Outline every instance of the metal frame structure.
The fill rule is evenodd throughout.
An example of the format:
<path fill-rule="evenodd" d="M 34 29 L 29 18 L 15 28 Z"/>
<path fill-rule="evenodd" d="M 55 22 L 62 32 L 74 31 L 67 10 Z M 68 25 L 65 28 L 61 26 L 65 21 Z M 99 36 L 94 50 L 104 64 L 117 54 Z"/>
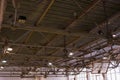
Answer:
<path fill-rule="evenodd" d="M 102 0 L 69 0 L 71 1 L 65 0 L 49 0 L 35 1 L 31 0 L 25 1 L 21 1 L 17 3 L 13 0 L 13 2 L 9 0 L 8 1 L 2 0 L 0 2 L 0 26 L 1 30 L 0 35 L 0 60 L 7 60 L 7 61 L 6 65 L 1 62 L 0 61 L 0 66 L 2 66 L 6 67 L 6 69 L 1 70 L 1 72 L 7 71 L 7 67 L 11 67 L 13 66 L 17 67 L 19 66 L 21 70 L 23 66 L 25 68 L 24 69 L 33 67 L 36 68 L 40 68 L 44 67 L 47 68 L 51 67 L 47 64 L 50 62 L 53 63 L 52 68 L 53 66 L 60 69 L 64 69 L 65 74 L 64 75 L 68 75 L 67 72 L 74 72 L 74 70 L 70 71 L 68 70 L 75 69 L 79 69 L 73 74 L 75 75 L 81 72 L 81 69 L 86 68 L 91 68 L 91 64 L 95 62 L 102 62 L 103 58 L 101 57 L 113 55 L 112 56 L 110 60 L 116 60 L 120 61 L 114 57 L 114 56 L 118 55 L 119 51 L 119 50 L 114 49 L 114 46 L 119 46 L 120 39 L 119 30 L 119 19 L 120 15 L 119 10 L 120 6 L 119 5 L 119 0 L 108 0 L 106 3 L 106 12 L 108 13 L 107 18 L 108 18 L 107 22 L 105 19 L 104 6 L 102 3 Z M 107 41 L 109 41 L 106 37 L 108 32 L 105 25 L 106 21 L 110 29 L 117 30 L 109 33 L 115 35 L 115 39 L 113 36 L 111 39 L 111 43 Z M 12 47 L 13 51 L 7 53 L 3 53 L 5 48 L 6 51 L 8 47 Z M 26 18 L 23 23 L 19 22 L 19 16 L 23 16 Z M 19 8 L 15 8 L 15 4 L 19 4 Z M 70 52 L 73 52 L 74 54 L 70 56 L 69 55 Z M 66 43 L 64 40 L 64 36 L 66 36 Z M 42 75 L 46 75 L 46 70 L 41 72 L 45 72 L 45 74 Z M 115 54 L 112 53 L 116 50 Z M 52 71 L 55 72 L 60 72 L 58 71 Z M 62 74 L 63 73 L 59 74 L 57 75 L 62 75 Z M 21 71 L 23 70 L 19 71 L 17 72 L 23 72 Z M 17 12 L 14 11 L 17 9 Z M 110 46 L 111 48 L 110 50 L 109 48 Z M 19 73 L 23 75 L 25 74 Z M 108 48 L 107 50 L 104 49 Z M 96 51 L 97 53 L 94 52 Z"/>

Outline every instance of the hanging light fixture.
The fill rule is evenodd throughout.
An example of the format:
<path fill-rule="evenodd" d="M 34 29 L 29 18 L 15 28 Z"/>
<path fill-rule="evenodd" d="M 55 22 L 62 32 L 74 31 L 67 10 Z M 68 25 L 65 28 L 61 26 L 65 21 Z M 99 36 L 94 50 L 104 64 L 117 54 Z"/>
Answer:
<path fill-rule="evenodd" d="M 50 66 L 54 65 L 50 62 L 47 64 Z"/>
<path fill-rule="evenodd" d="M 6 60 L 2 60 L 2 63 L 7 63 L 7 61 Z"/>
<path fill-rule="evenodd" d="M 75 53 L 71 52 L 70 51 L 69 56 L 73 56 L 74 54 Z"/>
<path fill-rule="evenodd" d="M 70 57 L 74 55 L 74 53 L 69 51 L 68 49 L 67 51 L 66 42 L 66 36 L 64 34 L 64 51 L 63 49 L 65 56 L 66 57 Z"/>
<path fill-rule="evenodd" d="M 8 51 L 6 51 L 6 53 L 11 53 Z"/>
<path fill-rule="evenodd" d="M 4 69 L 3 65 L 2 67 L 1 65 L 0 69 Z"/>
<path fill-rule="evenodd" d="M 112 37 L 115 38 L 118 36 L 114 34 L 113 33 Z"/>
<path fill-rule="evenodd" d="M 9 47 L 8 46 L 7 51 L 12 51 L 14 49 Z"/>

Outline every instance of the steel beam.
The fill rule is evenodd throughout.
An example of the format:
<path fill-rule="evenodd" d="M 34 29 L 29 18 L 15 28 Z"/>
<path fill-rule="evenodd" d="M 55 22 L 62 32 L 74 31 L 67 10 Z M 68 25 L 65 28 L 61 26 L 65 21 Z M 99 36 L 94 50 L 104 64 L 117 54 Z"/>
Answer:
<path fill-rule="evenodd" d="M 14 42 L 14 43 L 19 41 L 23 39 L 25 37 L 31 32 L 29 31 L 26 32 L 21 36 L 17 38 Z"/>
<path fill-rule="evenodd" d="M 49 61 L 50 59 L 53 60 L 53 59 L 64 59 L 64 57 L 61 56 L 59 57 L 59 56 L 38 56 L 38 55 L 22 54 L 22 53 L 18 53 L 16 54 L 14 53 L 14 54 L 9 54 L 9 53 L 8 54 L 5 54 L 5 56 L 3 56 L 8 58 L 19 59 L 21 58 L 21 60 L 23 60 L 24 61 L 23 58 L 27 57 L 27 58 L 31 58 L 34 62 L 36 59 L 40 59 L 41 60 L 41 59 L 48 59 Z M 73 60 L 75 59 L 83 60 L 84 58 L 83 58 L 81 56 L 80 57 L 67 57 L 66 59 Z M 10 60 L 10 61 L 20 61 L 20 60 Z M 86 58 L 86 60 L 88 59 L 89 60 L 90 58 Z M 16 57 L 19 56 L 19 58 Z M 8 59 L 9 60 L 9 59 Z"/>
<path fill-rule="evenodd" d="M 83 11 L 82 15 L 81 13 L 78 19 L 75 19 L 71 24 L 70 23 L 68 27 L 66 27 L 65 31 L 69 31 L 69 28 L 71 28 L 71 26 L 75 25 L 75 24 L 79 19 L 80 21 L 81 16 L 82 17 L 88 12 L 96 6 L 96 3 L 97 5 L 100 0 L 95 0 L 94 2 L 87 7 L 88 8 L 84 10 L 86 11 Z M 71 44 L 75 43 L 81 39 L 82 37 L 86 37 L 90 35 L 92 35 L 88 33 L 89 35 L 86 35 L 86 33 L 81 36 L 79 36 L 79 38 L 71 43 Z M 54 52 L 57 53 L 59 51 Z M 55 37 L 54 39 L 56 39 Z M 80 31 L 80 33 L 81 33 L 81 32 Z M 94 36 L 95 36 L 95 35 L 94 34 Z M 51 42 L 50 41 L 50 43 L 51 43 Z M 70 44 L 69 43 L 69 45 L 70 45 Z"/>
<path fill-rule="evenodd" d="M 64 49 L 64 47 L 56 46 L 48 46 L 36 45 L 30 44 L 18 43 L 10 43 L 9 41 L 8 45 L 13 46 L 28 47 L 37 47 L 37 48 L 41 47 L 46 48 L 59 49 Z M 68 47 L 68 49 L 74 49 L 76 48 Z M 3 43 L 5 42 L 0 42 L 1 45 L 5 44 Z"/>
<path fill-rule="evenodd" d="M 55 37 L 57 37 L 57 35 L 55 35 L 46 45 L 45 43 L 45 46 L 49 46 L 50 43 L 49 42 L 53 42 Z M 41 48 L 39 51 L 38 50 L 36 54 L 38 54 L 43 50 L 41 49 L 45 49 L 45 48 Z"/>
<path fill-rule="evenodd" d="M 48 6 L 45 10 L 41 17 L 39 18 L 35 24 L 36 25 L 40 24 L 40 23 L 44 18 L 48 11 L 51 7 L 53 4 L 55 0 L 51 0 L 50 4 Z"/>
<path fill-rule="evenodd" d="M 20 26 L 16 26 L 14 27 L 10 25 L 6 24 L 3 24 L 2 27 L 7 28 L 13 29 L 16 30 L 14 29 L 26 30 L 36 32 L 43 32 L 48 33 L 61 35 L 74 36 L 79 37 L 83 36 L 92 35 L 84 31 L 78 32 L 70 32 L 65 30 L 57 29 L 49 27 L 44 27 L 46 26 L 42 27 L 28 26 L 24 27 Z"/>
<path fill-rule="evenodd" d="M 0 30 L 2 28 L 3 18 L 4 13 L 6 5 L 4 4 L 6 4 L 6 0 L 0 0 Z"/>
<path fill-rule="evenodd" d="M 72 42 L 66 45 L 66 47 L 67 47 L 77 42 L 81 39 L 81 38 L 82 37 L 78 38 Z M 50 55 L 54 55 L 60 51 L 64 49 L 60 49 L 56 51 L 54 51 L 56 52 Z"/>
<path fill-rule="evenodd" d="M 35 24 L 37 27 L 44 18 L 47 13 L 53 4 L 55 0 L 51 0 L 51 1 L 48 6 L 44 11 L 43 13 L 35 23 Z M 45 35 L 40 32 L 43 37 L 48 41 L 49 41 L 45 36 Z M 33 32 L 32 30 L 31 35 Z M 39 52 L 40 51 L 36 52 L 39 53 Z"/>
<path fill-rule="evenodd" d="M 3 56 L 8 58 L 5 60 L 12 61 L 24 61 L 24 57 L 25 59 L 26 57 L 30 59 L 30 61 L 32 59 L 34 61 L 38 60 L 38 61 L 42 59 L 52 60 L 57 59 L 63 59 L 63 57 L 51 56 L 41 56 L 35 55 L 25 54 L 19 53 L 15 54 L 16 53 L 12 54 L 11 54 L 7 53 L 9 54 L 5 54 L 5 56 Z M 10 60 L 8 59 L 12 59 L 11 58 L 15 60 Z M 20 58 L 17 58 L 18 57 Z M 18 60 L 19 59 L 21 60 Z M 31 61 L 31 62 L 32 62 L 33 61 Z"/>
<path fill-rule="evenodd" d="M 68 29 L 71 28 L 75 26 L 78 21 L 80 21 L 80 19 L 84 16 L 96 6 L 101 0 L 95 0 L 84 10 L 83 11 L 78 18 L 73 21 L 66 29 L 66 30 L 70 30 Z"/>
<path fill-rule="evenodd" d="M 105 39 L 103 39 L 100 37 L 94 41 L 92 42 L 91 42 L 79 48 L 79 49 L 77 49 L 77 51 L 80 50 L 84 49 L 88 47 L 87 51 L 89 49 L 94 47 L 97 46 L 97 43 L 99 43 L 101 41 L 104 41 L 100 43 L 102 45 L 103 43 L 105 43 L 105 42 L 107 43 Z M 120 12 L 117 13 L 118 13 L 111 17 L 111 18 L 109 18 L 109 23 L 112 23 L 114 20 L 117 19 L 118 17 L 120 17 Z M 101 27 L 104 27 L 104 22 L 96 27 L 97 27 L 92 30 L 91 32 L 94 32 L 99 29 L 99 26 Z M 89 45 L 93 45 L 93 46 L 89 46 Z M 93 45 L 93 44 L 96 44 L 96 45 Z M 89 48 L 89 47 L 91 47 Z"/>
<path fill-rule="evenodd" d="M 13 77 L 11 78 L 15 77 L 19 77 L 20 78 L 22 76 L 18 75 L 13 75 L 9 74 L 11 75 L 8 75 L 4 76 L 6 75 L 1 75 L 0 77 Z M 54 75 L 49 75 L 46 77 L 66 77 L 62 75 L 56 75 L 58 76 Z M 35 78 L 35 76 L 31 75 L 33 76 L 25 76 L 22 78 Z M 37 75 L 37 77 L 43 77 L 43 75 Z M 77 74 L 72 74 L 75 75 Z"/>
<path fill-rule="evenodd" d="M 117 13 L 113 15 L 113 16 L 108 19 L 108 24 L 114 23 L 113 22 L 113 21 L 120 17 L 120 12 Z M 105 20 L 104 22 L 96 27 L 90 31 L 90 33 L 94 33 L 100 29 L 100 28 L 104 28 L 105 26 L 104 27 L 105 23 Z"/>
<path fill-rule="evenodd" d="M 47 13 L 48 10 L 52 4 L 51 3 L 53 3 L 54 0 L 51 1 L 51 2 L 47 9 L 46 8 L 44 12 L 38 21 L 38 24 L 41 20 L 42 22 L 42 20 Z M 34 31 L 30 31 L 30 32 L 26 39 L 25 38 L 25 43 L 27 43 L 31 37 Z M 36 22 L 35 25 L 37 25 Z M 45 1 L 47 0 L 43 0 Z M 43 35 L 42 34 L 42 36 L 43 36 Z"/>

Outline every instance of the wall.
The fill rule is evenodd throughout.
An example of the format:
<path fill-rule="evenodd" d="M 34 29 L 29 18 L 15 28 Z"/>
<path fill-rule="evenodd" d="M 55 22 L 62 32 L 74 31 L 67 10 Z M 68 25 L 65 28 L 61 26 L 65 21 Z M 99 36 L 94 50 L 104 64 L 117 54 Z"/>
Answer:
<path fill-rule="evenodd" d="M 22 79 L 19 77 L 0 77 L 0 80 L 37 80 L 35 78 L 22 78 Z M 68 80 L 64 77 L 49 77 L 45 79 L 43 78 L 39 78 L 38 80 Z"/>
<path fill-rule="evenodd" d="M 48 77 L 47 80 L 67 80 L 67 78 L 65 77 Z"/>
<path fill-rule="evenodd" d="M 24 78 L 22 79 L 18 77 L 0 77 L 0 80 L 35 80 L 32 78 Z"/>

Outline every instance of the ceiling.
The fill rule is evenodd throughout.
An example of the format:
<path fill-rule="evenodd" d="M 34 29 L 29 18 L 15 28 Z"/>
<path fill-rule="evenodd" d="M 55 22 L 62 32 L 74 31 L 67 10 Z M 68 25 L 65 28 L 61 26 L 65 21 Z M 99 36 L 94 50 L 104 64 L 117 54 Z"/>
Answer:
<path fill-rule="evenodd" d="M 49 67 L 48 63 L 50 62 L 55 66 L 58 68 L 66 68 L 85 67 L 95 60 L 101 60 L 103 56 L 109 56 L 109 54 L 102 54 L 105 52 L 98 52 L 98 54 L 92 55 L 91 56 L 91 52 L 98 51 L 105 48 L 106 47 L 110 47 L 114 45 L 119 45 L 119 41 L 120 12 L 119 14 L 120 8 L 120 1 L 118 0 L 107 0 L 103 2 L 105 0 L 1 0 L 0 15 L 0 26 L 1 30 L 0 35 L 0 52 L 1 52 L 0 56 L 1 61 L 3 60 L 7 60 L 7 64 L 0 63 L 1 66 L 10 67 L 39 67 L 37 68 L 44 67 Z M 113 34 L 117 35 L 117 41 L 113 40 L 113 38 L 109 38 L 109 34 Z M 13 50 L 8 53 L 7 54 L 5 50 L 9 47 L 13 48 Z M 71 52 L 75 53 L 71 56 L 69 56 L 70 51 Z M 106 33 L 101 35 L 102 31 L 104 33 Z M 106 22 L 108 26 L 106 28 Z M 106 52 L 109 51 L 107 48 Z M 117 53 L 115 55 L 119 53 L 117 51 Z"/>

